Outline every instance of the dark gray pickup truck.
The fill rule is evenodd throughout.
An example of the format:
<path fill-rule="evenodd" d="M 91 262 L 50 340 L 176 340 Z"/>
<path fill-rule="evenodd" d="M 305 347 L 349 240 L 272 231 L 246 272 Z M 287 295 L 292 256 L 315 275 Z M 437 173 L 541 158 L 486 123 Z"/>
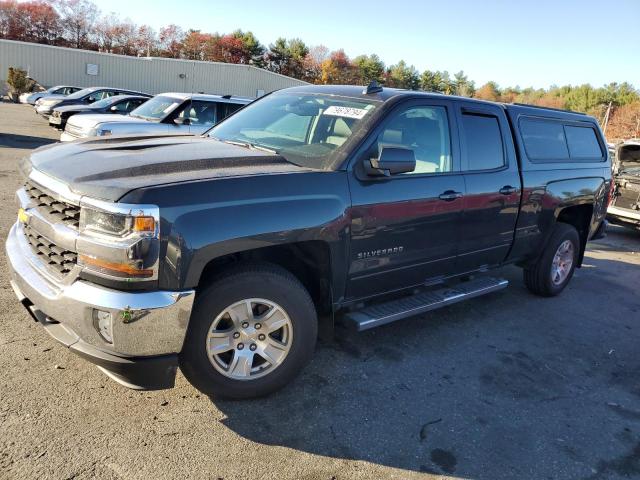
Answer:
<path fill-rule="evenodd" d="M 311 358 L 319 328 L 339 320 L 360 331 L 504 288 L 507 282 L 486 273 L 509 263 L 523 267 L 525 284 L 533 293 L 549 297 L 561 292 L 581 264 L 587 241 L 604 233 L 606 212 L 612 189 L 611 166 L 603 136 L 594 118 L 577 113 L 368 86 L 364 87 L 303 86 L 272 93 L 241 109 L 202 136 L 108 137 L 39 148 L 22 164 L 26 183 L 17 193 L 20 210 L 6 242 L 13 287 L 20 301 L 53 337 L 121 383 L 134 388 L 171 388 L 178 366 L 193 385 L 205 393 L 240 398 L 269 394 L 289 382 Z"/>

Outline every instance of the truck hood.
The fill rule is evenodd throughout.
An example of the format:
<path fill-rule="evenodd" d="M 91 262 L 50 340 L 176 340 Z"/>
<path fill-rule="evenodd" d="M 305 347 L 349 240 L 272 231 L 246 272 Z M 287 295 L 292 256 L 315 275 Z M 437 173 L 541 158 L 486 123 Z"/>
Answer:
<path fill-rule="evenodd" d="M 87 114 L 80 116 L 74 116 L 70 117 L 68 124 L 83 131 L 87 131 L 93 128 L 98 124 L 113 123 L 113 122 L 124 123 L 143 123 L 145 124 L 154 123 L 140 118 L 127 116 L 116 114 Z"/>
<path fill-rule="evenodd" d="M 109 201 L 116 201 L 130 191 L 139 188 L 164 184 L 236 176 L 306 172 L 312 170 L 289 163 L 281 156 L 223 143 L 207 137 L 181 136 L 154 136 L 96 138 L 61 144 L 51 144 L 35 150 L 30 157 L 31 168 L 66 183 L 75 193 Z"/>

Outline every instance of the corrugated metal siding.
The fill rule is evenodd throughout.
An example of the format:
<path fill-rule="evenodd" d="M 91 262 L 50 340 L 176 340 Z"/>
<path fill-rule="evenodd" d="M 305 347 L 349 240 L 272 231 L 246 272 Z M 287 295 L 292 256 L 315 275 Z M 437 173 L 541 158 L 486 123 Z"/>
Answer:
<path fill-rule="evenodd" d="M 260 89 L 267 93 L 277 89 L 306 84 L 301 81 L 251 66 L 231 64 L 156 58 L 132 57 L 6 40 L 0 40 L 0 78 L 3 84 L 6 80 L 7 71 L 10 66 L 18 67 L 28 70 L 30 76 L 47 87 L 60 84 L 84 87 L 93 86 L 104 86 L 124 88 L 156 94 L 169 91 L 184 92 L 199 92 L 254 97 Z M 86 75 L 87 64 L 98 64 L 99 72 L 97 76 Z"/>

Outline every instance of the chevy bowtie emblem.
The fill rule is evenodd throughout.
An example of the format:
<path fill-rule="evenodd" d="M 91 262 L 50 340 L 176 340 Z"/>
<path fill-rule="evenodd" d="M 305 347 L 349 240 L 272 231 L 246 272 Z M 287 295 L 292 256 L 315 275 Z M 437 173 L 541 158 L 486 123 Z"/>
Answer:
<path fill-rule="evenodd" d="M 19 208 L 18 213 L 18 221 L 23 224 L 27 224 L 29 221 L 29 216 L 23 208 Z"/>

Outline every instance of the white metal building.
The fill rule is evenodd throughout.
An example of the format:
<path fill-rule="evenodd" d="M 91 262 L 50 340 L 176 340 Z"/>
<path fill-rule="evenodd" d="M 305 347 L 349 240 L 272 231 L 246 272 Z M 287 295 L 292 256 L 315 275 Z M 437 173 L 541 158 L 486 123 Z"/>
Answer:
<path fill-rule="evenodd" d="M 196 92 L 251 97 L 255 97 L 278 89 L 305 84 L 305 82 L 248 65 L 184 60 L 153 57 L 134 57 L 0 39 L 0 87 L 5 84 L 9 66 L 26 69 L 30 77 L 47 87 L 60 84 L 84 87 L 103 86 L 124 88 L 156 94 L 169 91 L 176 91 L 189 93 Z"/>

